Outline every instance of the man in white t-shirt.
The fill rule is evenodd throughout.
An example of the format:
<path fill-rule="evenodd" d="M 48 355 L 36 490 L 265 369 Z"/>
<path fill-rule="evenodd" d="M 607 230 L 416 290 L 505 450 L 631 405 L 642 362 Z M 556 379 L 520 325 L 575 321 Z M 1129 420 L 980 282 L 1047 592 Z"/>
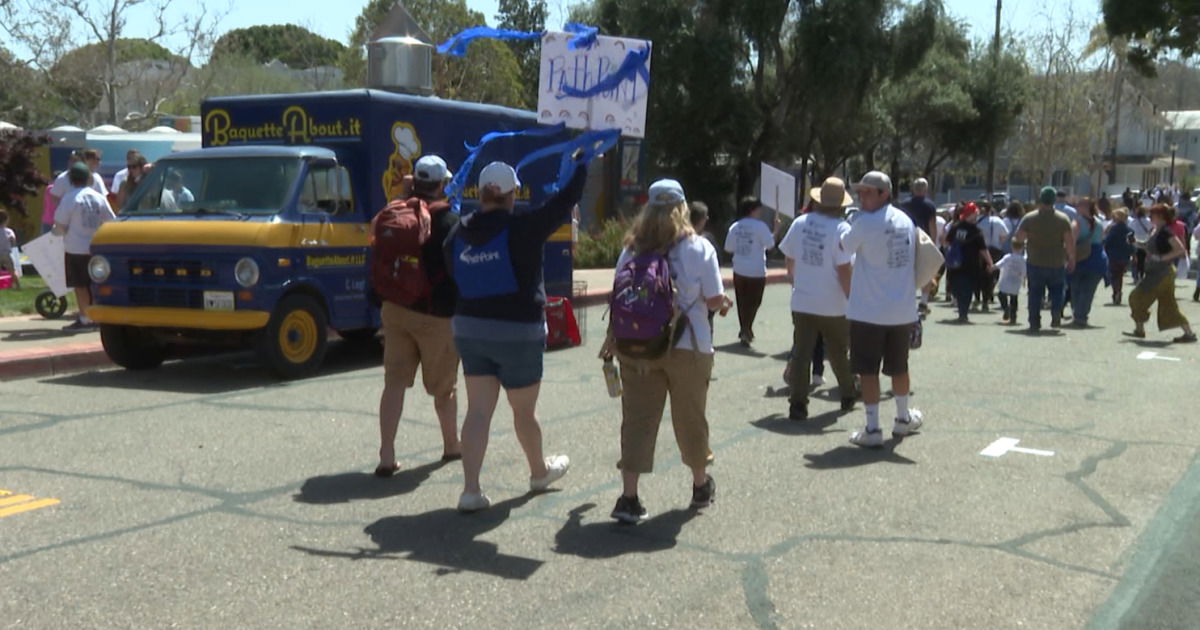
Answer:
<path fill-rule="evenodd" d="M 804 420 L 808 417 L 808 393 L 811 359 L 819 335 L 823 338 L 826 354 L 838 382 L 842 410 L 853 408 L 856 395 L 848 358 L 849 325 L 845 315 L 851 284 L 851 254 L 839 246 L 841 238 L 851 230 L 849 224 L 842 219 L 843 208 L 853 202 L 841 179 L 831 176 L 820 186 L 809 191 L 814 203 L 813 211 L 798 218 L 792 224 L 780 245 L 792 284 L 791 305 L 793 325 L 793 348 L 789 370 L 790 378 L 789 419 Z"/>
<path fill-rule="evenodd" d="M 103 196 L 108 195 L 108 190 L 98 172 L 101 156 L 100 151 L 95 149 L 89 149 L 72 155 L 68 169 L 62 172 L 55 180 L 50 190 L 50 194 L 56 207 L 61 204 L 66 195 L 74 190 L 69 180 L 69 169 L 76 164 L 83 163 L 88 167 L 90 175 L 88 186 Z"/>
<path fill-rule="evenodd" d="M 757 198 L 749 197 L 740 201 L 738 209 L 738 220 L 729 228 L 724 246 L 726 251 L 733 254 L 733 277 L 739 324 L 739 341 L 747 348 L 754 340 L 753 325 L 761 303 L 766 281 L 766 252 L 775 247 L 775 234 L 760 217 L 763 207 Z M 771 216 L 778 226 L 776 213 Z"/>
<path fill-rule="evenodd" d="M 884 444 L 879 423 L 880 369 L 891 378 L 897 413 L 893 430 L 893 437 L 901 438 L 922 426 L 922 413 L 908 407 L 909 390 L 908 353 L 912 327 L 918 319 L 917 306 L 914 296 L 916 229 L 909 217 L 890 203 L 892 188 L 890 178 L 882 172 L 870 171 L 855 185 L 861 212 L 849 231 L 841 238 L 841 246 L 846 252 L 855 256 L 847 313 L 850 324 L 850 358 L 852 371 L 860 376 L 862 395 L 867 417 L 865 430 L 853 433 L 849 441 L 862 447 L 879 447 Z"/>
<path fill-rule="evenodd" d="M 167 175 L 165 179 L 165 186 L 161 195 L 161 208 L 169 210 L 179 210 L 186 204 L 194 203 L 195 199 L 193 193 L 183 185 L 182 175 L 178 171 L 172 170 Z"/>
<path fill-rule="evenodd" d="M 63 330 L 85 330 L 95 327 L 95 323 L 87 316 L 86 311 L 92 304 L 88 266 L 90 258 L 90 244 L 96 232 L 103 223 L 116 218 L 106 198 L 98 192 L 88 186 L 92 174 L 86 164 L 80 162 L 72 166 L 68 172 L 69 180 L 74 189 L 64 197 L 56 212 L 53 233 L 62 237 L 65 253 L 65 277 L 67 286 L 74 289 L 79 309 L 77 320 Z"/>
<path fill-rule="evenodd" d="M 131 149 L 127 151 L 126 163 L 126 167 L 116 172 L 113 176 L 111 190 L 115 193 L 120 191 L 122 185 L 128 177 L 130 169 L 135 167 L 139 160 L 137 159 L 142 157 L 140 153 L 137 149 Z"/>

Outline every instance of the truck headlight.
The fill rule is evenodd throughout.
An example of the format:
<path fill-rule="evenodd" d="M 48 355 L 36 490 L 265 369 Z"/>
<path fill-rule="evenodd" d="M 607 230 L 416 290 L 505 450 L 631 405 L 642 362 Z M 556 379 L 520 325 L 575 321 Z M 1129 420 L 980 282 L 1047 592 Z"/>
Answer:
<path fill-rule="evenodd" d="M 96 283 L 103 283 L 111 276 L 111 266 L 108 260 L 104 256 L 96 255 L 89 260 L 88 267 L 88 273 L 91 280 Z"/>
<path fill-rule="evenodd" d="M 260 278 L 260 272 L 258 264 L 251 258 L 246 257 L 239 260 L 235 267 L 235 278 L 239 285 L 248 288 L 257 284 Z"/>

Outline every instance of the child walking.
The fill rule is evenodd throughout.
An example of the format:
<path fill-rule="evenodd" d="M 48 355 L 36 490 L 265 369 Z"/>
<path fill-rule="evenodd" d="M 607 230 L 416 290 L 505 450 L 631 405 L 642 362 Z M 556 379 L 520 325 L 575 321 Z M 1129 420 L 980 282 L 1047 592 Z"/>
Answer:
<path fill-rule="evenodd" d="M 1002 322 L 1014 326 L 1017 322 L 1018 296 L 1026 277 L 1026 261 L 1023 242 L 1013 240 L 1011 253 L 1004 255 L 996 265 L 1000 272 L 998 287 L 1000 304 L 1003 311 Z"/>

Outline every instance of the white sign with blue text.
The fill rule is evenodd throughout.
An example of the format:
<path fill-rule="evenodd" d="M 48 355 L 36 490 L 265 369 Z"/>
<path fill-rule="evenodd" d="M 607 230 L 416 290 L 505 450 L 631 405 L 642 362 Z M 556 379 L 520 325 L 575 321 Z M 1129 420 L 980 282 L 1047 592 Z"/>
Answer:
<path fill-rule="evenodd" d="M 619 129 L 624 137 L 645 138 L 648 95 L 650 41 L 600 36 L 591 47 L 570 48 L 569 43 L 575 36 L 569 33 L 547 32 L 542 38 L 538 107 L 538 121 L 543 124 L 565 123 L 568 128 L 588 130 Z M 614 87 L 586 97 L 579 96 L 579 92 L 586 92 L 607 81 L 611 83 L 619 77 L 623 77 Z"/>

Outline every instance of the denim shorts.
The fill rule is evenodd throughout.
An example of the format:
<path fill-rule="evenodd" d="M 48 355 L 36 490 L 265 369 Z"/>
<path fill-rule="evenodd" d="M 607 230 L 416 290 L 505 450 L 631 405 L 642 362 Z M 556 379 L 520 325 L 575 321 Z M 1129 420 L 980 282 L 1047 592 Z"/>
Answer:
<path fill-rule="evenodd" d="M 500 341 L 459 337 L 455 336 L 454 342 L 460 356 L 464 376 L 496 376 L 505 389 L 517 389 L 533 385 L 542 380 L 545 340 Z"/>

